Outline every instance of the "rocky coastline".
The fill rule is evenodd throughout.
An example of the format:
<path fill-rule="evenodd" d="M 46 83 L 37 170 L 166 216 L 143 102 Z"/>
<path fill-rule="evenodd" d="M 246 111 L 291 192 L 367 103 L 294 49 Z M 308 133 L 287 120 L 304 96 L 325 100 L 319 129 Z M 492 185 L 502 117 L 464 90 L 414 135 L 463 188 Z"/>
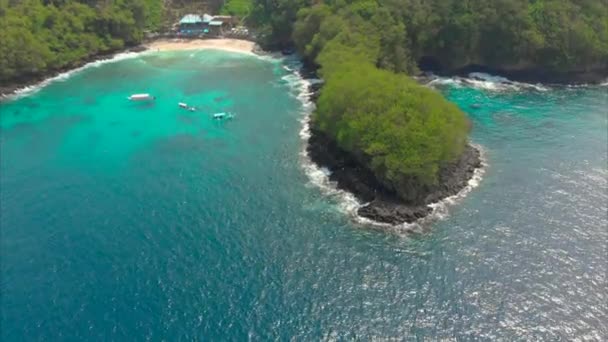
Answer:
<path fill-rule="evenodd" d="M 336 183 L 337 188 L 352 193 L 361 202 L 366 204 L 358 209 L 358 215 L 378 223 L 394 225 L 406 223 L 412 223 L 427 216 L 432 213 L 432 208 L 428 205 L 457 194 L 466 187 L 475 174 L 475 170 L 482 167 L 480 151 L 469 144 L 466 148 L 460 159 L 446 166 L 440 170 L 438 184 L 434 186 L 422 186 L 413 182 L 411 191 L 417 194 L 418 201 L 407 203 L 395 193 L 382 184 L 366 166 L 349 153 L 341 149 L 332 138 L 317 129 L 313 120 L 310 121 L 310 136 L 306 147 L 308 155 L 312 162 L 331 171 L 330 180 Z M 310 100 L 316 103 L 322 84 L 312 84 L 309 88 Z M 306 67 L 302 74 L 306 78 L 314 78 L 315 72 Z"/>
<path fill-rule="evenodd" d="M 380 182 L 367 167 L 359 162 L 347 152 L 339 148 L 331 138 L 314 128 L 314 123 L 312 123 L 311 134 L 308 142 L 307 151 L 312 162 L 331 171 L 330 180 L 335 182 L 338 188 L 354 194 L 360 202 L 367 204 L 358 209 L 358 215 L 379 223 L 384 223 L 394 225 L 414 222 L 430 214 L 433 209 L 428 205 L 457 194 L 468 185 L 469 180 L 473 177 L 476 169 L 482 167 L 480 152 L 475 147 L 468 145 L 460 159 L 446 166 L 440 171 L 439 180 L 437 186 L 427 187 L 412 185 L 412 191 L 422 193 L 424 199 L 418 202 L 407 203 L 400 198 Z"/>
<path fill-rule="evenodd" d="M 547 70 L 539 68 L 510 69 L 480 65 L 469 65 L 463 67 L 451 70 L 447 70 L 440 68 L 420 68 L 425 73 L 432 73 L 438 76 L 447 77 L 467 77 L 472 73 L 484 73 L 496 76 L 504 77 L 510 81 L 517 82 L 534 84 L 571 85 L 582 85 L 586 84 L 591 85 L 603 83 L 608 79 L 608 67 L 598 67 L 590 70 L 570 71 L 557 72 L 552 70 Z"/>

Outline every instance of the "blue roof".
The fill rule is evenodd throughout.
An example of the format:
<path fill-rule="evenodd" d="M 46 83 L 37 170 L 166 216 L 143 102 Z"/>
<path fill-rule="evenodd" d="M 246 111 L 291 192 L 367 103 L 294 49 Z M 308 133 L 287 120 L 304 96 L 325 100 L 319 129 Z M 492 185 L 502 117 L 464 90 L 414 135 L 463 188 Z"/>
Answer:
<path fill-rule="evenodd" d="M 223 22 L 221 21 L 210 21 L 209 24 L 211 26 L 222 26 Z"/>
<path fill-rule="evenodd" d="M 180 24 L 191 24 L 202 23 L 202 20 L 200 16 L 199 15 L 189 14 L 187 15 L 186 15 L 180 20 Z"/>

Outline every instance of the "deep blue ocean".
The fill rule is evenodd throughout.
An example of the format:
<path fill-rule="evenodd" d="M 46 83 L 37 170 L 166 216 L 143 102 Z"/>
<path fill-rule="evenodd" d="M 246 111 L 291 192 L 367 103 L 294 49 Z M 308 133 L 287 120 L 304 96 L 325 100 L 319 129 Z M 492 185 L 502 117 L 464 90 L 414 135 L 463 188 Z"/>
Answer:
<path fill-rule="evenodd" d="M 421 225 L 393 228 L 374 227 L 354 221 L 341 194 L 327 195 L 305 163 L 301 133 L 306 108 L 298 96 L 303 83 L 289 71 L 295 62 L 214 51 L 151 53 L 111 63 L 101 63 L 55 81 L 37 91 L 0 103 L 0 228 L 1 300 L 0 341 L 61 341 L 372 340 L 564 340 L 608 341 L 608 216 L 608 86 L 546 87 L 439 79 L 434 85 L 469 114 L 474 125 L 471 140 L 482 147 L 487 166 L 479 185 L 450 205 L 440 205 L 434 219 Z M 143 91 L 158 97 L 151 103 L 130 103 L 125 97 Z M 212 120 L 213 112 L 236 112 L 231 121 Z M 178 108 L 178 101 L 197 107 L 196 113 Z"/>

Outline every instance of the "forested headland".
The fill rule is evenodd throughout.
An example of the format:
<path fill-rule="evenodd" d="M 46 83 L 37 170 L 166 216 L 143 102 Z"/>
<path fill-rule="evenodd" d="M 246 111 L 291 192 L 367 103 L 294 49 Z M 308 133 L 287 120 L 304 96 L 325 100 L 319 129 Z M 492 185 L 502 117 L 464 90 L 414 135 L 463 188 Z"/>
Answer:
<path fill-rule="evenodd" d="M 408 75 L 418 74 L 420 65 L 438 70 L 455 71 L 473 64 L 503 70 L 540 70 L 553 73 L 605 71 L 608 61 L 608 5 L 594 0 L 425 0 L 344 0 L 332 1 L 280 0 L 272 1 L 256 0 L 251 17 L 259 26 L 260 41 L 269 46 L 287 46 L 293 44 L 309 65 L 317 66 L 326 85 L 321 89 L 312 123 L 313 136 L 309 150 L 313 159 L 327 164 L 340 174 L 347 168 L 360 170 L 341 177 L 347 189 L 368 196 L 370 191 L 361 189 L 366 187 L 396 196 L 414 210 L 402 210 L 403 206 L 386 205 L 387 201 L 376 199 L 359 213 L 386 222 L 410 221 L 426 214 L 426 204 L 456 193 L 465 186 L 475 167 L 480 165 L 478 152 L 468 146 L 469 121 L 463 112 L 434 91 L 418 85 Z M 352 161 L 332 163 L 331 153 L 348 155 Z M 345 160 L 343 156 L 336 156 L 335 160 Z"/>
<path fill-rule="evenodd" d="M 380 51 L 375 63 L 379 67 L 397 72 L 414 73 L 419 63 L 450 71 L 473 65 L 478 65 L 505 70 L 544 70 L 556 73 L 594 71 L 605 71 L 608 66 L 608 2 L 593 0 L 343 0 L 334 1 L 286 0 L 265 1 L 256 0 L 251 17 L 259 24 L 263 42 L 269 45 L 282 45 L 294 42 L 309 60 L 314 62 L 325 44 L 339 33 L 349 31 L 353 34 L 360 34 L 379 43 Z"/>
<path fill-rule="evenodd" d="M 178 17 L 188 12 L 201 13 L 207 11 L 211 13 L 227 12 L 241 14 L 247 7 L 237 1 L 208 0 L 32 0 L 0 0 L 0 85 L 16 84 L 47 75 L 51 72 L 75 67 L 94 57 L 119 51 L 140 44 L 146 32 L 160 32 L 168 30 Z"/>
<path fill-rule="evenodd" d="M 44 1 L 34 0 L 12 1 L 4 0 L 0 6 L 0 83 L 15 81 L 43 74 L 48 71 L 70 67 L 87 57 L 114 51 L 139 43 L 143 37 L 143 30 L 154 28 L 160 24 L 161 16 L 160 2 L 153 0 L 81 1 Z"/>

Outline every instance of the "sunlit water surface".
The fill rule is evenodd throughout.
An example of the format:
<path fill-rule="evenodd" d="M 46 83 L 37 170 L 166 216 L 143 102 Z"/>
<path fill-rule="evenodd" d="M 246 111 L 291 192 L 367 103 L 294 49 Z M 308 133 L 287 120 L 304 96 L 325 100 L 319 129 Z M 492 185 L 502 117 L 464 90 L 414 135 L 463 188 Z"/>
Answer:
<path fill-rule="evenodd" d="M 210 51 L 153 54 L 89 68 L 27 96 L 0 104 L 1 340 L 168 340 L 371 339 L 588 340 L 608 340 L 607 281 L 607 129 L 608 87 L 538 89 L 465 86 L 446 81 L 439 88 L 469 114 L 474 124 L 473 141 L 483 146 L 488 165 L 482 183 L 464 199 L 449 207 L 448 215 L 411 235 L 399 230 L 386 231 L 357 224 L 343 212 L 339 197 L 325 197 L 302 168 L 300 128 L 304 109 L 297 97 L 301 82 L 283 67 L 290 62 Z M 150 104 L 128 102 L 125 97 L 136 92 L 149 92 L 158 98 Z M 213 112 L 236 112 L 233 121 L 213 121 Z M 179 109 L 178 101 L 197 107 L 196 113 Z"/>

